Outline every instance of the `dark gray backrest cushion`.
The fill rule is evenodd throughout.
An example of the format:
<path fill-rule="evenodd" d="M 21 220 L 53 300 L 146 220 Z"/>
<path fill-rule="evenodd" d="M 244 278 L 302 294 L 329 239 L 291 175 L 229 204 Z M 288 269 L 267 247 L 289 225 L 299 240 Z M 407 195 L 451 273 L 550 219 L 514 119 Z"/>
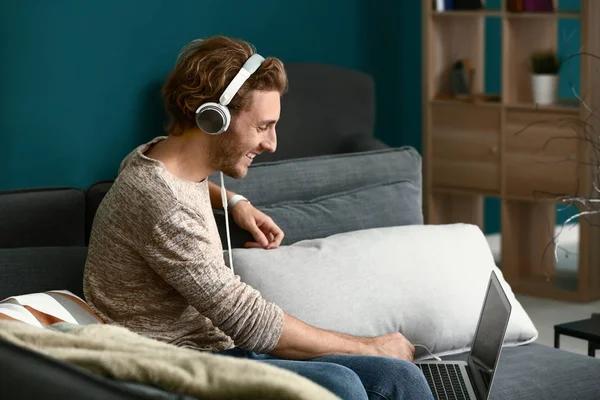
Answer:
<path fill-rule="evenodd" d="M 348 146 L 347 136 L 359 135 L 371 137 L 373 133 L 375 109 L 375 91 L 372 77 L 362 72 L 331 65 L 301 62 L 285 64 L 288 80 L 288 91 L 282 96 L 280 120 L 277 125 L 278 139 L 278 147 L 276 152 L 259 156 L 261 162 L 340 153 Z"/>
<path fill-rule="evenodd" d="M 0 248 L 10 248 L 40 246 L 79 246 L 84 245 L 85 220 L 85 200 L 83 192 L 75 188 L 43 188 L 0 192 Z"/>
<path fill-rule="evenodd" d="M 421 184 L 421 157 L 412 147 L 398 148 L 359 153 L 316 157 L 251 165 L 247 176 L 239 181 L 225 176 L 225 188 L 245 196 L 258 208 L 274 219 L 286 234 L 283 244 L 291 244 L 301 240 L 325 237 L 338 233 L 371 228 L 423 223 Z M 232 247 L 242 247 L 246 241 L 253 240 L 249 233 L 240 229 L 230 220 Z M 226 248 L 225 221 L 223 212 L 215 212 L 224 248 Z M 217 173 L 208 177 L 211 181 L 221 184 Z"/>
<path fill-rule="evenodd" d="M 106 180 L 95 183 L 85 191 L 86 209 L 86 215 L 85 240 L 86 246 L 89 242 L 89 240 L 94 218 L 97 210 L 102 200 L 110 189 L 114 181 L 112 180 Z"/>
<path fill-rule="evenodd" d="M 0 249 L 0 300 L 10 296 L 41 292 L 49 290 L 68 290 L 83 298 L 82 282 L 85 263 L 87 255 L 87 247 L 77 246 L 69 247 L 41 247 L 10 249 Z"/>

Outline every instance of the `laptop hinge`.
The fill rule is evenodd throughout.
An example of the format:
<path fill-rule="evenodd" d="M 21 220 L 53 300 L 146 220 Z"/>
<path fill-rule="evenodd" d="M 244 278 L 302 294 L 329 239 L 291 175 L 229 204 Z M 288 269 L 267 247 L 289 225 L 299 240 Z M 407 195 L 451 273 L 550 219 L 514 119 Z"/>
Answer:
<path fill-rule="evenodd" d="M 485 400 L 480 393 L 480 389 L 479 382 L 475 380 L 477 379 L 472 372 L 471 365 L 467 362 L 466 370 L 469 377 L 469 379 L 473 388 L 473 393 L 474 391 L 477 400 Z"/>

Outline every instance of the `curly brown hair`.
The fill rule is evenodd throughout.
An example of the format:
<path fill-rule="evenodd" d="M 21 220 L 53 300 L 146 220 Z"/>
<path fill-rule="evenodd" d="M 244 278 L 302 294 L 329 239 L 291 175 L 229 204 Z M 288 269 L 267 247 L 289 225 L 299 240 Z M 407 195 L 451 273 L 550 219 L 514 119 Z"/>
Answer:
<path fill-rule="evenodd" d="M 171 135 L 179 135 L 185 130 L 195 126 L 195 112 L 199 105 L 206 102 L 218 102 L 219 98 L 227 86 L 233 79 L 246 60 L 252 55 L 256 53 L 254 46 L 242 40 L 229 38 L 224 36 L 216 36 L 206 39 L 195 39 L 183 48 L 178 56 L 176 64 L 164 83 L 162 90 L 163 103 L 168 116 L 165 130 Z M 255 73 L 251 75 L 230 102 L 228 106 L 232 116 L 247 108 L 250 102 L 250 93 L 254 90 L 277 90 L 282 95 L 287 89 L 287 78 L 282 61 L 273 57 L 267 57 Z"/>

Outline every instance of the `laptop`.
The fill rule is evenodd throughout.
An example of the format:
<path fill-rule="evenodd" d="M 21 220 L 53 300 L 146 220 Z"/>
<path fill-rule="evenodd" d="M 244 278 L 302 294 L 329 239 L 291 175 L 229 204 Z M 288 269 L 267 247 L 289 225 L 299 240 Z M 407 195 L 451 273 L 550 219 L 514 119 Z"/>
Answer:
<path fill-rule="evenodd" d="M 496 274 L 492 270 L 475 334 L 467 361 L 421 361 L 415 363 L 423 372 L 436 400 L 464 399 L 469 400 L 488 400 L 494 376 L 500 355 L 512 308 Z"/>

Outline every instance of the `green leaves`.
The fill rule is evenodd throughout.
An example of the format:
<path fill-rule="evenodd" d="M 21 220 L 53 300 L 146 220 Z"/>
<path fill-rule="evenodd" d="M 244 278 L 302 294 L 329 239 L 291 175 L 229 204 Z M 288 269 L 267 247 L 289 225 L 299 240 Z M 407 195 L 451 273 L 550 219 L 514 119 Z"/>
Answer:
<path fill-rule="evenodd" d="M 562 63 L 562 61 L 554 50 L 541 50 L 533 53 L 531 57 L 531 68 L 533 74 L 558 74 Z"/>

